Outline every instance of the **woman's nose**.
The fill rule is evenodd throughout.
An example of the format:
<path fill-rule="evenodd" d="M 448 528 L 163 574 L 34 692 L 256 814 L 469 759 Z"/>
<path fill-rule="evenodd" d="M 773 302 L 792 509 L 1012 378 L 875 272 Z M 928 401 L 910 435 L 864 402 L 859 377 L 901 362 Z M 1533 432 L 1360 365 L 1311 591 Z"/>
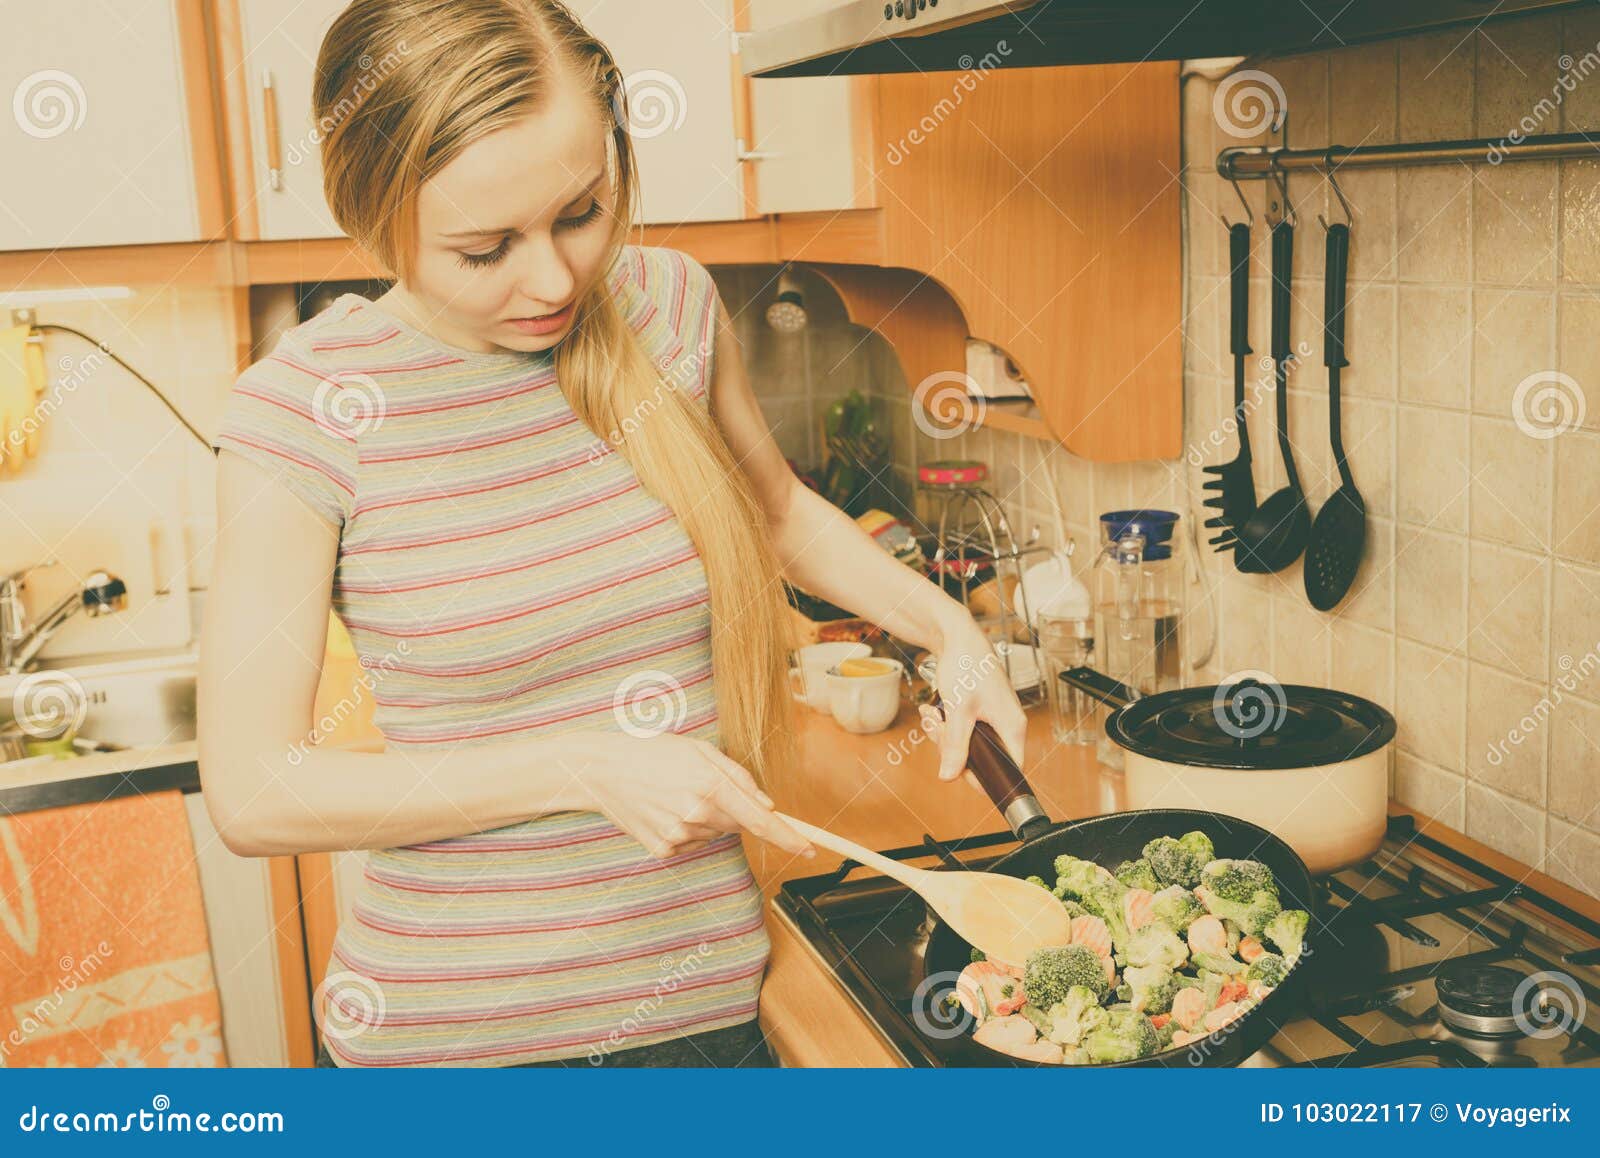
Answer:
<path fill-rule="evenodd" d="M 521 269 L 517 293 L 533 308 L 533 314 L 549 313 L 563 308 L 570 299 L 576 282 L 571 270 L 550 239 L 534 240 L 524 248 L 526 257 Z"/>

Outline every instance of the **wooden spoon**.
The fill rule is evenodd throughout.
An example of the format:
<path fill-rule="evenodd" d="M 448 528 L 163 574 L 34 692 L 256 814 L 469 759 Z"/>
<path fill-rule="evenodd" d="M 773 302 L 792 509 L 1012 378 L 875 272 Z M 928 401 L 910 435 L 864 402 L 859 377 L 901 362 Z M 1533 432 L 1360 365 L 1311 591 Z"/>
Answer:
<path fill-rule="evenodd" d="M 1021 879 L 997 873 L 966 871 L 935 871 L 911 867 L 871 851 L 851 841 L 781 813 L 778 817 L 816 844 L 850 858 L 901 883 L 919 895 L 958 935 L 995 961 L 1021 967 L 1033 950 L 1071 942 L 1070 916 L 1060 900 L 1049 891 Z"/>

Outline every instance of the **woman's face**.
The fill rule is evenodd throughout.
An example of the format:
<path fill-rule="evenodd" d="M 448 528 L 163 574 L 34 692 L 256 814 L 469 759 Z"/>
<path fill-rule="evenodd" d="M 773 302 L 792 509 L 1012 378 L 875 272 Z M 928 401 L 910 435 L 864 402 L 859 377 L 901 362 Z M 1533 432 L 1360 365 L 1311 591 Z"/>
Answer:
<path fill-rule="evenodd" d="M 577 301 L 603 272 L 611 234 L 614 195 L 606 178 L 607 134 L 592 99 L 563 73 L 541 108 L 517 123 L 476 141 L 420 188 L 417 202 L 418 238 L 413 274 L 403 287 L 428 330 L 448 342 L 473 350 L 541 351 L 557 345 L 570 330 Z"/>

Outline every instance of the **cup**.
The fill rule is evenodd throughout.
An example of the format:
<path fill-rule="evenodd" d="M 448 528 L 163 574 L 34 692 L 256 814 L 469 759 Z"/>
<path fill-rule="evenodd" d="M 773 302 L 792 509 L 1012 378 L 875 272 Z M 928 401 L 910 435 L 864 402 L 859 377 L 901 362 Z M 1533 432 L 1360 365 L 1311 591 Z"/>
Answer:
<path fill-rule="evenodd" d="M 860 642 L 843 641 L 811 644 L 796 649 L 794 653 L 796 662 L 789 670 L 792 692 L 795 699 L 824 714 L 830 713 L 830 689 L 827 682 L 827 672 L 829 668 L 848 658 L 863 658 L 871 655 L 870 645 Z"/>
<path fill-rule="evenodd" d="M 878 674 L 856 675 L 841 674 L 837 662 L 827 670 L 825 678 L 830 698 L 830 708 L 834 718 L 846 731 L 858 734 L 868 734 L 882 731 L 889 727 L 897 716 L 901 700 L 901 684 L 906 679 L 904 666 L 898 660 L 880 657 L 860 659 L 861 666 L 872 665 L 882 669 Z"/>
<path fill-rule="evenodd" d="M 1094 744 L 1098 738 L 1098 704 L 1086 693 L 1065 683 L 1059 677 L 1066 669 L 1095 665 L 1095 620 L 1091 618 L 1062 617 L 1041 613 L 1038 618 L 1038 633 L 1046 670 L 1044 674 L 1049 696 L 1052 736 L 1057 742 L 1072 744 Z"/>

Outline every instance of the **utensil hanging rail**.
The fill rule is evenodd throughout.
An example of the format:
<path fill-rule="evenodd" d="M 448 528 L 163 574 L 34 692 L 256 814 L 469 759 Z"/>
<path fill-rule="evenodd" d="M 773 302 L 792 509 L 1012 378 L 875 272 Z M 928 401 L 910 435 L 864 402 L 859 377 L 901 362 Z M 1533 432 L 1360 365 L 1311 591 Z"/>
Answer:
<path fill-rule="evenodd" d="M 1297 149 L 1269 146 L 1235 147 L 1222 150 L 1218 155 L 1215 169 L 1222 178 L 1233 180 L 1264 178 L 1276 172 L 1447 164 L 1451 163 L 1496 164 L 1509 161 L 1554 160 L 1573 158 L 1600 159 L 1600 134 L 1572 132 L 1537 136 L 1508 137 L 1354 146 L 1335 145 L 1318 149 Z"/>

